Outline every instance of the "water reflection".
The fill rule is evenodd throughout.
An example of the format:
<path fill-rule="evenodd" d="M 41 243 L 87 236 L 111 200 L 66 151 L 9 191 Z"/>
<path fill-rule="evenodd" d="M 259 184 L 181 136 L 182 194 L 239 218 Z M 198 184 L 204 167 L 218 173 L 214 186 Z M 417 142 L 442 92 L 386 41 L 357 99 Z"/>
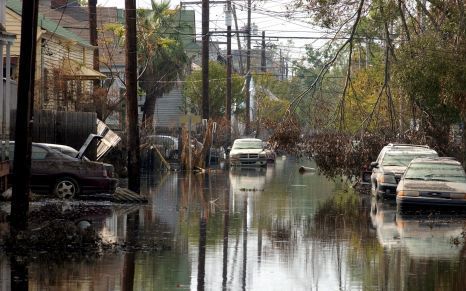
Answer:
<path fill-rule="evenodd" d="M 456 215 L 447 217 L 400 214 L 393 205 L 360 194 L 349 188 L 339 179 L 333 181 L 314 173 L 310 175 L 300 175 L 298 169 L 301 165 L 316 167 L 310 162 L 291 159 L 277 159 L 276 164 L 263 169 L 245 169 L 215 170 L 202 174 L 169 173 L 147 178 L 142 188 L 149 200 L 149 205 L 92 205 L 99 209 L 92 222 L 107 241 L 123 243 L 124 247 L 114 252 L 83 261 L 49 261 L 40 258 L 27 260 L 23 273 L 6 254 L 0 257 L 0 283 L 3 290 L 13 289 L 13 284 L 26 282 L 32 290 L 211 290 L 464 290 L 466 286 L 466 252 L 462 234 L 466 219 Z M 15 274 L 24 274 L 28 280 L 12 281 L 20 276 Z"/>
<path fill-rule="evenodd" d="M 258 167 L 250 168 L 232 167 L 229 172 L 229 178 L 231 186 L 233 193 L 240 191 L 253 192 L 259 192 L 264 190 L 266 179 L 267 168 Z"/>
<path fill-rule="evenodd" d="M 371 207 L 370 214 L 372 226 L 376 229 L 377 233 L 377 238 L 380 245 L 384 247 L 389 249 L 392 247 L 400 247 L 401 241 L 399 231 L 396 221 L 397 211 L 396 206 L 396 202 L 392 201 L 385 201 L 372 197 L 371 200 Z"/>
<path fill-rule="evenodd" d="M 411 257 L 418 258 L 427 258 L 443 260 L 451 259 L 454 260 L 465 254 L 465 246 L 454 243 L 455 239 L 461 239 L 463 231 L 465 230 L 466 220 L 464 217 L 436 215 L 408 215 L 399 213 L 396 217 L 396 225 L 398 229 L 402 246 L 406 248 Z"/>
<path fill-rule="evenodd" d="M 28 277 L 28 264 L 23 258 L 12 255 L 10 259 L 11 275 L 11 290 L 25 291 L 29 290 Z M 3 288 L 7 286 L 2 286 L 2 291 L 3 290 L 8 290 Z"/>

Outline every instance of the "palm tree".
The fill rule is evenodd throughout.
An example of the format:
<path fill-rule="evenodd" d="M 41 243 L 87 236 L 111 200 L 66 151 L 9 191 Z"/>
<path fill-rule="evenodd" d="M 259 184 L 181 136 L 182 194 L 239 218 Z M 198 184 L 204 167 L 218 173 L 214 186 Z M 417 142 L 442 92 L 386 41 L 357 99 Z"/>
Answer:
<path fill-rule="evenodd" d="M 152 0 L 152 10 L 139 10 L 139 42 L 140 46 L 138 50 L 140 67 L 139 74 L 140 76 L 139 81 L 140 87 L 146 92 L 146 99 L 143 108 L 143 118 L 142 123 L 148 130 L 152 130 L 153 124 L 153 119 L 156 99 L 172 89 L 179 78 L 183 75 L 188 63 L 188 59 L 181 40 L 181 34 L 180 30 L 182 26 L 179 21 L 180 9 L 170 9 L 169 2 L 156 3 Z"/>

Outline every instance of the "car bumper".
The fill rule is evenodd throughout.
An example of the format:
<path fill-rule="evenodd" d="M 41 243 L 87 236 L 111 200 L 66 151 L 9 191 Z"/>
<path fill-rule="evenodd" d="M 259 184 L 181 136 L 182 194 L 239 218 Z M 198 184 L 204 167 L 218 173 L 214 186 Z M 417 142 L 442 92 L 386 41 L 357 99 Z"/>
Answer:
<path fill-rule="evenodd" d="M 81 194 L 93 194 L 100 193 L 113 194 L 115 191 L 118 184 L 118 180 L 114 178 L 94 178 L 90 177 L 83 180 L 82 180 L 80 184 L 81 188 Z"/>
<path fill-rule="evenodd" d="M 266 166 L 267 164 L 267 160 L 266 158 L 260 159 L 238 159 L 230 158 L 230 165 L 233 166 Z"/>
<path fill-rule="evenodd" d="M 397 184 L 388 184 L 382 183 L 381 185 L 380 183 L 377 193 L 380 197 L 389 198 L 395 198 L 396 196 L 396 192 Z"/>
<path fill-rule="evenodd" d="M 466 200 L 464 199 L 453 199 L 437 198 L 423 197 L 401 196 L 397 196 L 396 201 L 399 206 L 455 206 L 466 206 Z"/>

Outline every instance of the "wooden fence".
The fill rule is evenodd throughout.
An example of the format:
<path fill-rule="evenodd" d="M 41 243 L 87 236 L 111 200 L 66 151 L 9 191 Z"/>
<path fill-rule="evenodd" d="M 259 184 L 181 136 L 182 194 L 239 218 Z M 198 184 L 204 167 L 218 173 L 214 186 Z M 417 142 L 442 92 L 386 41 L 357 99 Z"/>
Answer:
<path fill-rule="evenodd" d="M 79 150 L 84 143 L 89 134 L 97 132 L 97 116 L 95 112 L 72 112 L 58 111 L 42 110 L 34 112 L 33 133 L 33 142 L 54 143 L 67 145 Z M 12 111 L 11 118 L 11 139 L 14 140 L 15 132 L 16 111 Z"/>

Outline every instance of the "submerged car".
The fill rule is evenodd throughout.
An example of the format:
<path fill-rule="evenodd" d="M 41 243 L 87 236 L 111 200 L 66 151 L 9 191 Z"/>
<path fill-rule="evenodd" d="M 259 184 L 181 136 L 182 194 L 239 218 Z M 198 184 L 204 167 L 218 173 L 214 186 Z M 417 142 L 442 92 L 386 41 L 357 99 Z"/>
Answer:
<path fill-rule="evenodd" d="M 243 138 L 241 139 L 236 139 L 233 144 L 229 154 L 229 160 L 231 166 L 266 166 L 267 162 L 267 158 L 266 153 L 264 149 L 262 140 L 253 138 Z"/>
<path fill-rule="evenodd" d="M 394 144 L 390 143 L 382 149 L 376 161 L 371 163 L 372 172 L 371 177 L 372 193 L 379 197 L 387 198 L 388 197 L 395 197 L 397 185 L 408 165 L 414 158 L 423 157 L 438 157 L 437 152 L 427 146 L 422 145 L 400 144 Z"/>
<path fill-rule="evenodd" d="M 72 148 L 60 145 L 56 145 L 37 143 L 32 143 L 31 152 L 31 179 L 30 184 L 32 192 L 45 194 L 52 193 L 62 199 L 70 199 L 80 195 L 100 193 L 114 194 L 117 184 L 117 179 L 113 178 L 113 165 L 91 161 L 84 158 L 73 157 L 69 155 Z M 9 158 L 11 162 L 11 168 L 14 157 L 14 142 L 10 142 L 9 153 Z M 60 148 L 64 151 L 62 151 L 56 148 Z"/>
<path fill-rule="evenodd" d="M 179 147 L 179 143 L 178 138 L 172 136 L 166 135 L 148 135 L 147 138 L 148 143 L 155 145 L 159 150 L 165 158 L 171 159 L 175 159 L 175 160 L 179 158 L 179 153 L 178 151 Z"/>
<path fill-rule="evenodd" d="M 396 201 L 399 206 L 418 205 L 441 206 L 466 206 L 466 175 L 461 163 L 452 158 L 419 158 L 412 161 L 406 170 L 397 188 L 397 192 Z"/>

